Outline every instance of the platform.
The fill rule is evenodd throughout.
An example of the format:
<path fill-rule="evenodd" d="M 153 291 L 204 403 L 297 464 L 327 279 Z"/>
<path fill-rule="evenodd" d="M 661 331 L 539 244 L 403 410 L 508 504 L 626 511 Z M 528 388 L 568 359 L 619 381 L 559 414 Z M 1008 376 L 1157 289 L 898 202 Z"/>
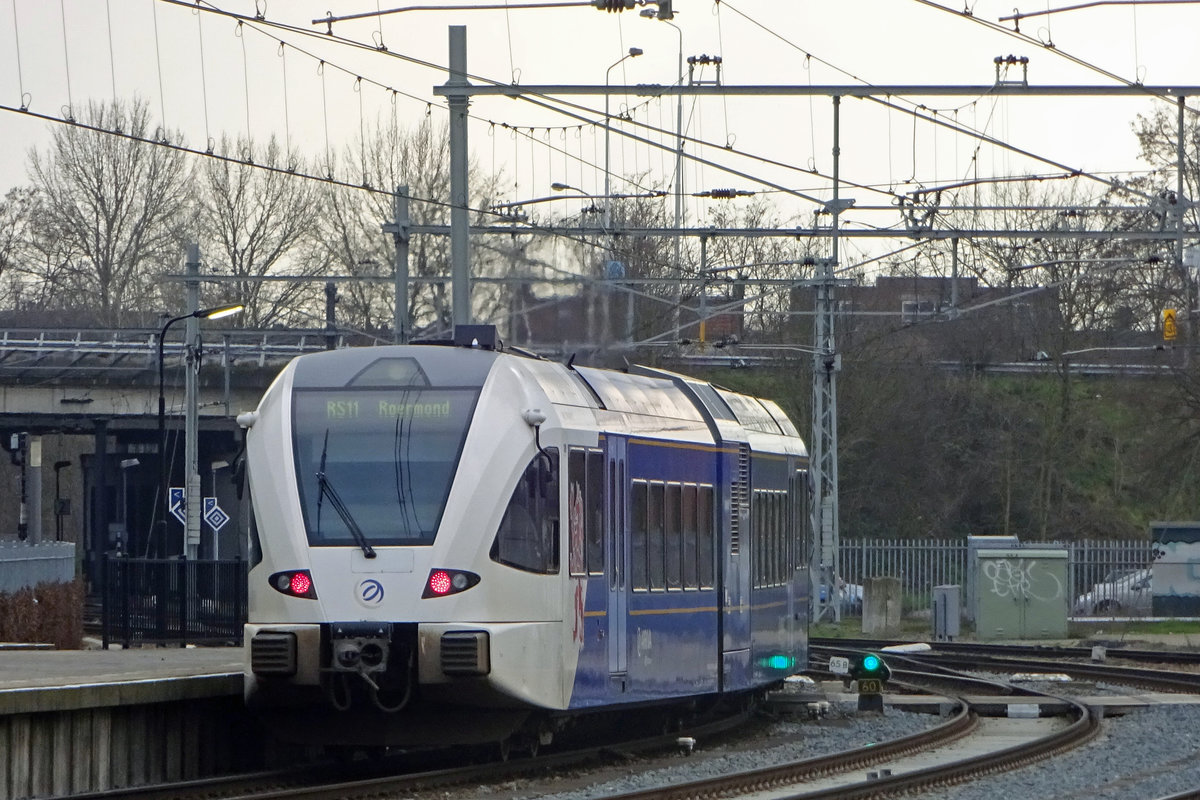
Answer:
<path fill-rule="evenodd" d="M 247 715 L 242 702 L 242 650 L 238 648 L 148 648 L 62 651 L 42 649 L 0 651 L 0 800 L 66 796 L 85 791 L 112 790 L 149 783 L 199 778 L 239 770 L 260 768 L 262 748 L 254 721 Z"/>
<path fill-rule="evenodd" d="M 11 650 L 0 655 L 0 715 L 119 706 L 235 695 L 241 697 L 243 651 L 239 648 L 137 648 L 125 650 Z"/>

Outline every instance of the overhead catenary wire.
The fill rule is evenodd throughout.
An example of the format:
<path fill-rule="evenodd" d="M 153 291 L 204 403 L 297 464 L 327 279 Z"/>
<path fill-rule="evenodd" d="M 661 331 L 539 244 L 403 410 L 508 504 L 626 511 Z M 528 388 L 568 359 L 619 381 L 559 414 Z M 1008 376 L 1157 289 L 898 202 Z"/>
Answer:
<path fill-rule="evenodd" d="M 998 24 L 980 18 L 971 13 L 961 12 L 933 0 L 913 0 L 911 1 L 956 16 L 1049 52 L 1068 61 L 1128 87 L 1142 89 L 1148 97 L 1175 103 L 1176 98 L 1161 93 L 1134 80 L 1130 80 L 1059 48 L 1051 41 L 1043 41 L 1023 33 L 1018 29 L 1010 29 Z M 1200 110 L 1186 107 L 1188 112 L 1194 115 L 1200 114 Z"/>
<path fill-rule="evenodd" d="M 250 28 L 255 29 L 254 23 L 324 40 L 333 41 L 350 47 L 378 52 L 423 67 L 444 73 L 445 67 L 428 61 L 392 51 L 378 51 L 369 44 L 329 34 L 321 34 L 295 26 L 258 17 L 251 17 L 217 8 L 208 4 L 197 4 L 183 0 L 157 0 L 157 2 L 187 7 L 190 11 L 211 13 L 245 21 Z M 543 109 L 557 112 L 578 121 L 592 124 L 592 120 L 576 111 L 599 116 L 601 112 L 579 104 L 543 95 L 525 95 L 519 98 Z M 806 171 L 792 165 L 760 157 L 731 148 L 726 148 L 691 137 L 683 136 L 685 144 L 711 147 L 770 165 L 790 170 Z M 629 133 L 622 133 L 659 149 L 662 153 L 674 151 L 674 145 L 664 141 L 657 142 Z M 760 182 L 754 177 L 706 159 L 705 164 L 755 182 Z M 355 73 L 292 45 L 293 48 L 351 76 Z M 503 86 L 499 81 L 468 72 L 467 78 L 490 85 Z M 655 131 L 664 136 L 673 135 L 664 124 L 656 127 L 643 123 L 632 124 Z M 765 184 L 786 193 L 796 194 L 785 186 L 769 182 Z M 816 197 L 799 197 L 819 205 L 824 203 Z M 859 185 L 843 179 L 844 184 L 854 187 Z M 684 157 L 694 159 L 698 157 L 689 153 Z M 566 111 L 557 108 L 555 104 L 563 106 Z M 376 81 L 370 81 L 379 86 L 384 85 Z M 472 115 L 472 119 L 481 119 Z"/>
<path fill-rule="evenodd" d="M 268 26 L 275 27 L 294 32 L 307 36 L 312 36 L 324 39 L 332 38 L 340 43 L 355 47 L 374 50 L 378 49 L 365 44 L 340 37 L 332 37 L 328 35 L 318 34 L 312 31 L 294 26 L 267 20 L 257 15 L 254 20 Z M 206 8 L 183 0 L 156 0 L 159 2 L 164 2 L 169 4 L 186 6 L 191 10 L 196 11 L 201 10 L 225 15 L 237 19 L 250 19 L 242 15 L 237 14 L 213 7 Z M 402 54 L 387 52 L 388 55 L 425 67 L 440 70 L 444 69 L 439 66 L 426 61 Z M 764 163 L 791 169 L 797 169 L 795 166 L 783 164 L 766 159 L 762 159 L 753 155 L 741 153 L 740 155 L 758 160 Z M 691 143 L 706 146 L 715 146 L 708 143 L 689 139 L 685 140 Z M 497 82 L 478 76 L 468 76 L 478 80 L 494 84 Z M 843 184 L 859 189 L 859 185 L 853 182 L 843 180 Z M 820 61 L 846 74 L 851 74 L 843 70 L 841 70 L 828 62 L 822 60 Z M 745 17 L 761 27 L 764 26 L 743 14 L 741 15 Z M 793 47 L 798 47 L 782 37 L 778 37 Z M 657 145 L 661 152 L 667 145 L 660 143 Z M 775 185 L 775 187 L 786 192 L 787 191 L 784 187 Z M 813 202 L 821 202 L 813 198 L 806 198 Z M 742 13 L 735 8 L 729 6 L 734 11 L 740 14 Z M 548 104 L 545 106 L 553 110 L 553 105 Z M 573 107 L 582 108 L 574 104 L 566 104 Z M 771 30 L 772 35 L 778 36 L 780 35 Z M 630 135 L 625 132 L 621 130 L 621 135 Z M 690 152 L 686 157 L 693 158 Z M 920 2 L 926 2 L 926 0 L 917 0 Z M 803 52 L 808 53 L 801 48 L 798 48 Z M 861 187 L 867 190 L 871 187 Z M 862 80 L 853 76 L 855 80 Z M 662 126 L 659 126 L 659 130 L 662 131 Z M 719 164 L 714 166 L 722 168 Z M 577 115 L 575 119 L 581 119 Z M 1084 174 L 1081 170 L 1079 174 Z M 754 180 L 751 176 L 749 179 Z M 373 16 L 368 14 L 366 16 Z"/>
<path fill-rule="evenodd" d="M 240 163 L 240 160 L 229 160 L 232 161 L 239 161 Z M 355 188 L 359 188 L 361 187 L 355 186 Z M 209 154 L 204 154 L 207 155 Z"/>
<path fill-rule="evenodd" d="M 167 118 L 165 112 L 165 95 L 163 83 L 161 52 L 159 37 L 157 10 L 158 0 L 151 0 L 151 6 L 153 22 L 156 63 L 156 70 L 160 103 L 160 125 L 164 140 L 167 128 Z"/>
<path fill-rule="evenodd" d="M 576 109 L 594 114 L 599 113 L 582 105 L 542 95 L 526 95 L 519 96 L 524 100 L 551 111 L 557 111 L 579 121 L 594 124 L 587 117 L 557 109 L 555 103 L 568 109 Z M 307 36 L 332 40 L 350 47 L 375 51 L 376 48 L 361 42 L 327 34 L 318 34 L 309 30 L 255 16 L 252 21 Z M 739 151 L 734 148 L 720 148 L 727 152 L 754 160 L 765 165 L 775 166 L 788 170 L 806 171 L 810 174 L 820 174 L 813 170 L 804 170 L 794 165 Z M 156 0 L 173 5 L 183 5 L 195 12 L 202 11 L 218 14 L 245 21 L 251 21 L 249 17 L 210 6 L 196 5 L 179 0 Z M 663 158 L 667 152 L 674 152 L 674 145 L 665 141 L 654 141 L 621 129 L 620 135 L 633 138 L 650 147 L 658 149 Z M 386 52 L 389 56 L 428 68 L 444 72 L 444 68 L 430 62 L 400 53 Z M 709 160 L 701 162 L 721 170 L 755 182 L 762 182 L 754 177 L 745 173 Z M 787 194 L 792 194 L 819 205 L 824 203 L 819 199 L 799 194 L 778 183 L 765 182 L 765 185 Z M 632 124 L 658 133 L 664 138 L 667 134 L 667 127 L 660 122 L 657 127 L 631 120 Z M 685 144 L 704 147 L 719 147 L 718 145 L 685 135 L 681 137 Z M 884 191 L 873 187 L 843 178 L 842 185 L 869 191 Z M 503 85 L 498 82 L 485 77 L 468 73 L 468 77 L 479 82 L 495 85 Z M 329 62 L 292 45 L 296 49 L 324 64 Z M 355 75 L 351 71 L 334 64 L 329 65 L 350 75 Z M 685 157 L 694 162 L 699 157 L 691 153 L 686 153 Z M 377 85 L 384 86 L 380 82 L 371 81 Z M 402 93 L 409 97 L 414 96 Z"/>
<path fill-rule="evenodd" d="M 18 86 L 20 94 L 20 101 L 21 110 L 28 109 L 31 99 L 25 90 L 23 74 L 20 41 L 20 26 L 17 13 L 17 4 L 15 1 L 12 5 L 15 50 L 14 50 L 18 79 Z"/>
<path fill-rule="evenodd" d="M 214 149 L 214 140 L 210 133 L 206 70 L 205 65 L 205 50 L 203 36 L 203 15 L 196 12 L 199 47 L 201 88 L 202 92 L 202 101 L 206 143 L 206 148 L 210 151 Z"/>
<path fill-rule="evenodd" d="M 72 94 L 72 86 L 69 53 L 70 49 L 67 37 L 67 26 L 64 0 L 60 0 L 60 12 L 62 27 L 63 54 L 66 80 L 66 86 L 68 98 L 67 111 L 66 117 L 70 118 L 74 116 L 74 106 Z"/>

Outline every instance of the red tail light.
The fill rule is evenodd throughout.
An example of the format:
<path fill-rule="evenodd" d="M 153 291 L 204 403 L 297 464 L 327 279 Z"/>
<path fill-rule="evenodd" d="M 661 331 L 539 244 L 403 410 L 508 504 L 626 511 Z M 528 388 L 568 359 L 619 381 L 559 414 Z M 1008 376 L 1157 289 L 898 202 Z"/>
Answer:
<path fill-rule="evenodd" d="M 459 570 L 443 569 L 434 569 L 430 571 L 422 597 L 423 599 L 441 597 L 464 591 L 479 583 L 480 577 L 473 573 Z"/>
<path fill-rule="evenodd" d="M 317 597 L 314 584 L 309 570 L 292 570 L 272 574 L 268 580 L 272 587 L 283 594 L 304 599 L 316 599 Z"/>

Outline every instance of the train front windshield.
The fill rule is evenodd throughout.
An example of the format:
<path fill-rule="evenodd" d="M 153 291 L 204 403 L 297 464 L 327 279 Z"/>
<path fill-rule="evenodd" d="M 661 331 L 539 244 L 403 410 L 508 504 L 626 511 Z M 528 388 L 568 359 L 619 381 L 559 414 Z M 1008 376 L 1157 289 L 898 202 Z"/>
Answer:
<path fill-rule="evenodd" d="M 390 388 L 313 389 L 295 390 L 293 421 L 296 465 L 301 500 L 309 542 L 314 546 L 428 545 L 433 542 L 478 397 L 479 388 Z"/>

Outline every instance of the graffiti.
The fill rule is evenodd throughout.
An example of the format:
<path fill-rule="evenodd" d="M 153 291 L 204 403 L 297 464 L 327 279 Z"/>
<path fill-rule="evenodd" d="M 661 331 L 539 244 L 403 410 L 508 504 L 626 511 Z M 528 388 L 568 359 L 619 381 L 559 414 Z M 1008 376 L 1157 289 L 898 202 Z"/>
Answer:
<path fill-rule="evenodd" d="M 572 640 L 576 643 L 578 647 L 582 647 L 584 640 L 585 608 L 584 605 L 584 582 L 581 578 L 574 581 L 575 585 L 574 600 L 574 624 L 572 634 Z"/>
<path fill-rule="evenodd" d="M 983 582 L 990 583 L 990 591 L 1000 597 L 1031 598 L 1040 601 L 1048 601 L 1060 598 L 1064 593 L 1061 581 L 1055 574 L 1042 570 L 1037 560 L 1026 561 L 1022 558 L 1013 563 L 1006 559 L 987 560 L 983 565 Z"/>
<path fill-rule="evenodd" d="M 583 494 L 579 483 L 572 481 L 569 488 L 568 499 L 569 555 L 569 567 L 571 574 L 582 574 L 585 570 L 584 552 L 585 540 L 585 519 L 583 503 Z"/>

